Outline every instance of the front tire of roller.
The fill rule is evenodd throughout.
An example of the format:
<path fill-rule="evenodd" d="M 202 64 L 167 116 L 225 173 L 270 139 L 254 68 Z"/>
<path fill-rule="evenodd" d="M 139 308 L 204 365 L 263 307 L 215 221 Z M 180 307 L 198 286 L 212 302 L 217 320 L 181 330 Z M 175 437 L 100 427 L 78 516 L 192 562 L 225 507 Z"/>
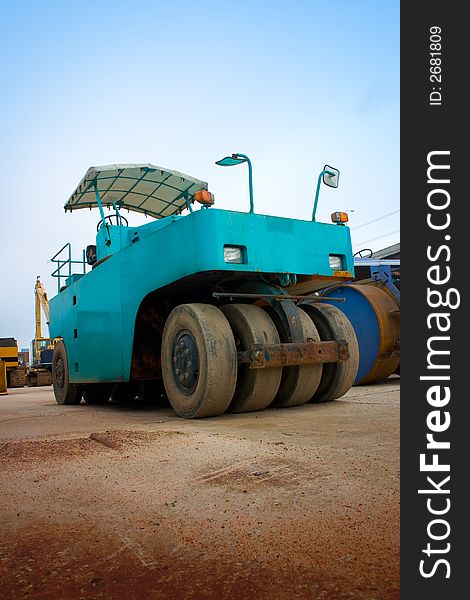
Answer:
<path fill-rule="evenodd" d="M 185 418 L 196 418 L 214 416 L 224 413 L 230 404 L 235 390 L 237 374 L 237 354 L 234 338 L 229 324 L 223 313 L 212 305 L 195 303 L 177 306 L 170 314 L 165 324 L 162 342 L 162 372 L 166 393 L 171 405 L 178 416 Z"/>
<path fill-rule="evenodd" d="M 357 374 L 359 362 L 359 350 L 356 336 L 353 328 L 349 320 L 344 313 L 334 306 L 325 304 L 317 303 L 313 304 L 304 304 L 299 307 L 305 311 L 314 323 L 320 335 L 321 341 L 344 340 L 348 343 L 349 358 L 346 362 L 324 363 L 322 377 L 318 389 L 312 398 L 312 402 L 325 402 L 334 400 L 343 396 L 353 385 Z"/>
<path fill-rule="evenodd" d="M 263 409 L 270 405 L 277 393 L 282 375 L 282 368 L 249 369 L 247 365 L 239 365 L 237 382 L 234 394 L 229 410 L 233 412 L 249 412 Z M 244 304 L 227 304 L 221 308 L 231 327 L 239 350 L 249 350 L 253 344 L 280 344 L 279 335 L 273 321 L 263 309 L 256 305 Z"/>
<path fill-rule="evenodd" d="M 80 385 L 70 383 L 69 376 L 69 369 L 66 349 L 63 341 L 59 340 L 56 344 L 53 352 L 52 363 L 52 380 L 54 395 L 57 403 L 61 405 L 75 405 L 80 403 L 82 395 Z"/>

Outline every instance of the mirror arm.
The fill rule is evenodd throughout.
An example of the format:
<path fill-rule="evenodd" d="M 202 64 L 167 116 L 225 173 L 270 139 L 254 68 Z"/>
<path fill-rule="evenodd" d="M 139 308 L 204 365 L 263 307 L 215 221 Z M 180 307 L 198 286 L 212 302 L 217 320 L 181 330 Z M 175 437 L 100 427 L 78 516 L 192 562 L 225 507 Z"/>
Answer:
<path fill-rule="evenodd" d="M 250 213 L 254 213 L 253 187 L 252 178 L 252 165 L 250 159 L 246 156 L 246 160 L 248 164 L 249 176 L 249 187 L 250 207 Z"/>
<path fill-rule="evenodd" d="M 232 158 L 241 158 L 246 161 L 248 166 L 249 184 L 250 212 L 251 213 L 255 212 L 254 211 L 253 189 L 252 176 L 252 165 L 251 161 L 247 155 L 239 153 L 232 154 Z"/>
<path fill-rule="evenodd" d="M 325 169 L 321 171 L 318 177 L 318 180 L 316 190 L 314 205 L 312 215 L 312 221 L 316 221 L 316 214 L 319 196 L 320 187 L 322 179 L 325 173 L 331 176 L 335 176 L 333 172 Z"/>
<path fill-rule="evenodd" d="M 231 157 L 228 156 L 214 163 L 220 166 L 231 166 L 239 164 L 246 162 L 248 166 L 249 186 L 250 209 L 249 213 L 254 213 L 253 187 L 252 174 L 252 165 L 251 161 L 247 155 L 239 153 L 232 153 Z"/>

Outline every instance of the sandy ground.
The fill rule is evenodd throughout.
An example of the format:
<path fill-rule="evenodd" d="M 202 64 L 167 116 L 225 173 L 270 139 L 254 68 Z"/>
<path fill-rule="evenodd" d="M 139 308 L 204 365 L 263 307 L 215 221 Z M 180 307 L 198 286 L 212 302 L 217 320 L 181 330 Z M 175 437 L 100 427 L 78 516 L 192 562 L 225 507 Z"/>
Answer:
<path fill-rule="evenodd" d="M 191 421 L 178 419 L 169 408 L 141 401 L 131 405 L 57 406 L 50 387 L 15 390 L 0 398 L 0 472 L 1 482 L 0 597 L 8 599 L 240 599 L 352 599 L 385 600 L 399 598 L 399 378 L 392 378 L 382 385 L 354 388 L 342 399 L 332 403 Z"/>

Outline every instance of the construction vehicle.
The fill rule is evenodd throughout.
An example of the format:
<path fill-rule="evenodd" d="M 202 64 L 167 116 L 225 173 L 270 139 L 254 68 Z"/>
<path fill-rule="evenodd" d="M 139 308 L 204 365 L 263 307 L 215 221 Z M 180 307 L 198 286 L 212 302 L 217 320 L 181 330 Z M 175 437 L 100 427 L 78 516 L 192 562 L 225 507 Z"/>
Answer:
<path fill-rule="evenodd" d="M 400 356 L 400 259 L 377 259 L 372 256 L 372 250 L 367 249 L 359 252 L 354 256 L 355 272 L 355 281 L 326 288 L 322 293 L 327 296 L 332 295 L 344 299 L 341 309 L 347 316 L 355 331 L 359 348 L 359 362 L 355 385 L 370 384 L 382 381 L 394 373 L 399 374 Z"/>
<path fill-rule="evenodd" d="M 35 287 L 35 336 L 31 343 L 31 364 L 27 369 L 26 380 L 27 386 L 36 386 L 51 385 L 52 381 L 52 362 L 53 346 L 51 339 L 42 335 L 42 322 L 41 307 L 44 312 L 48 326 L 50 319 L 48 297 L 39 276 L 37 276 Z"/>
<path fill-rule="evenodd" d="M 8 394 L 7 381 L 6 365 L 4 361 L 0 360 L 0 396 Z"/>
<path fill-rule="evenodd" d="M 0 338 L 0 361 L 5 364 L 6 382 L 6 386 L 11 388 L 24 387 L 25 383 L 25 369 L 19 366 L 18 353 L 18 347 L 17 340 L 11 336 L 6 338 Z"/>
<path fill-rule="evenodd" d="M 245 213 L 214 208 L 214 198 L 205 182 L 181 173 L 149 164 L 121 164 L 90 168 L 64 206 L 66 212 L 95 207 L 100 213 L 95 244 L 88 245 L 80 260 L 73 259 L 70 242 L 65 244 L 51 259 L 56 267 L 52 275 L 58 279 L 58 294 L 50 300 L 50 335 L 58 340 L 53 351 L 52 375 L 55 398 L 59 404 L 102 403 L 112 398 L 133 399 L 144 386 L 162 387 L 176 414 L 185 418 L 216 416 L 228 411 L 241 412 L 333 400 L 347 392 L 355 380 L 358 362 L 357 340 L 350 322 L 337 306 L 329 305 L 315 292 L 331 283 L 347 281 L 355 276 L 347 214 L 334 212 L 331 224 L 317 222 L 316 213 L 321 182 L 330 187 L 338 187 L 339 171 L 326 165 L 318 177 L 311 221 L 256 214 L 254 209 L 251 160 L 244 154 L 233 154 L 215 163 L 223 167 L 247 163 L 249 176 L 250 210 Z M 137 227 L 128 224 L 123 209 L 153 217 L 153 221 Z"/>
<path fill-rule="evenodd" d="M 19 366 L 26 367 L 28 367 L 30 363 L 29 357 L 30 355 L 30 350 L 27 348 L 22 348 L 18 353 L 18 358 Z"/>

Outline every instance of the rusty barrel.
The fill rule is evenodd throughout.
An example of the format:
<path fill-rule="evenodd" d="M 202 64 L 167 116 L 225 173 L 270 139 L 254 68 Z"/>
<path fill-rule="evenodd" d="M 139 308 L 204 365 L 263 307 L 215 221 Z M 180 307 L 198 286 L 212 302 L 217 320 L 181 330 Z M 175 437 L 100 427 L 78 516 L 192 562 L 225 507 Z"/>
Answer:
<path fill-rule="evenodd" d="M 375 383 L 384 379 L 397 371 L 400 361 L 400 309 L 398 301 L 382 285 L 366 284 L 342 284 L 325 290 L 324 295 L 332 296 L 345 299 L 341 304 L 329 302 L 336 305 L 348 318 L 353 326 L 357 337 L 359 348 L 359 367 L 355 385 Z"/>

